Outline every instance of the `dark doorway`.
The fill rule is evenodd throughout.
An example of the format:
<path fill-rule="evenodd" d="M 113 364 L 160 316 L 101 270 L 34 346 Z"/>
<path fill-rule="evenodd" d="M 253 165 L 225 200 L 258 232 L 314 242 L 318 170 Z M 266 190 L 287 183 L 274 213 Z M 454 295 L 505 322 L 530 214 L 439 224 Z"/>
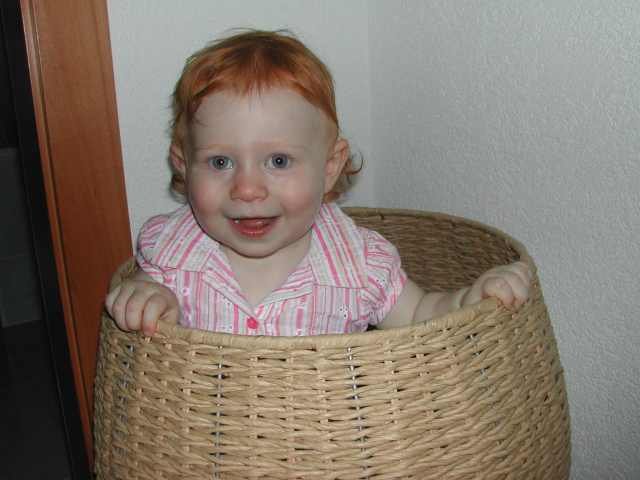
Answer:
<path fill-rule="evenodd" d="M 0 480 L 50 479 L 54 480 L 90 478 L 75 395 L 51 241 L 35 125 L 18 0 L 3 0 L 0 6 L 0 295 Z"/>

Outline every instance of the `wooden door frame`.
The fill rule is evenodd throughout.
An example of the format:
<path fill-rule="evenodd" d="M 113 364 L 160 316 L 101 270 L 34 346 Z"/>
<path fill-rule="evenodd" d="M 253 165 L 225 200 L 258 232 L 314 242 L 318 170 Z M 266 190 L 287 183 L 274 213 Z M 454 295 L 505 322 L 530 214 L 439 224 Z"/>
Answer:
<path fill-rule="evenodd" d="M 111 272 L 132 253 L 117 114 L 106 0 L 20 0 L 31 87 L 47 208 L 70 359 L 87 453 L 92 465 L 92 416 L 93 388 L 100 313 Z"/>

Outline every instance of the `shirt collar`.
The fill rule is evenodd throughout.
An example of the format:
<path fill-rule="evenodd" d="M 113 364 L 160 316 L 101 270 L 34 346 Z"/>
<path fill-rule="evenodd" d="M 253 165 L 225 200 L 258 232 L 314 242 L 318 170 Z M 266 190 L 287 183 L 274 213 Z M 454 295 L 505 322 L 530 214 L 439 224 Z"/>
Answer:
<path fill-rule="evenodd" d="M 197 222 L 188 203 L 170 214 L 165 227 L 159 237 L 154 250 L 156 252 L 153 260 L 156 265 L 163 267 L 191 271 L 202 271 L 212 256 L 217 257 L 222 255 L 219 243 L 210 238 L 201 228 Z"/>
<path fill-rule="evenodd" d="M 362 288 L 366 283 L 366 277 L 364 260 L 366 247 L 363 235 L 352 219 L 345 214 L 335 203 L 323 203 L 314 223 L 311 246 L 308 257 L 316 282 L 321 285 L 349 288 Z"/>

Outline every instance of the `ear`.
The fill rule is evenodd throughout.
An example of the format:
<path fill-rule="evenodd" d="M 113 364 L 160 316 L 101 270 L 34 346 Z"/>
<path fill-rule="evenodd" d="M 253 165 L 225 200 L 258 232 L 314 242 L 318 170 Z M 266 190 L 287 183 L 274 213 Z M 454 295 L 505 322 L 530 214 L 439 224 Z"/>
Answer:
<path fill-rule="evenodd" d="M 348 141 L 339 137 L 329 151 L 329 155 L 325 167 L 325 183 L 324 192 L 325 194 L 331 191 L 339 177 L 350 155 L 350 147 Z"/>
<path fill-rule="evenodd" d="M 183 150 L 180 146 L 175 143 L 172 143 L 169 152 L 171 163 L 174 168 L 176 172 L 180 173 L 183 179 L 186 178 L 186 162 Z"/>

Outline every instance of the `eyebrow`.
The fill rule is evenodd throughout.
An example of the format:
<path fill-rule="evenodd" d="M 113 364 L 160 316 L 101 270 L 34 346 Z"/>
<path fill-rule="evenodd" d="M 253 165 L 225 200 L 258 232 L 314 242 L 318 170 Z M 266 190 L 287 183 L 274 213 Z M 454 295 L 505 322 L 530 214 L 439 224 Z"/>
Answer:
<path fill-rule="evenodd" d="M 209 150 L 224 150 L 228 149 L 232 146 L 231 145 L 219 144 L 210 144 L 199 147 L 195 146 L 194 145 L 194 150 L 196 151 Z"/>

